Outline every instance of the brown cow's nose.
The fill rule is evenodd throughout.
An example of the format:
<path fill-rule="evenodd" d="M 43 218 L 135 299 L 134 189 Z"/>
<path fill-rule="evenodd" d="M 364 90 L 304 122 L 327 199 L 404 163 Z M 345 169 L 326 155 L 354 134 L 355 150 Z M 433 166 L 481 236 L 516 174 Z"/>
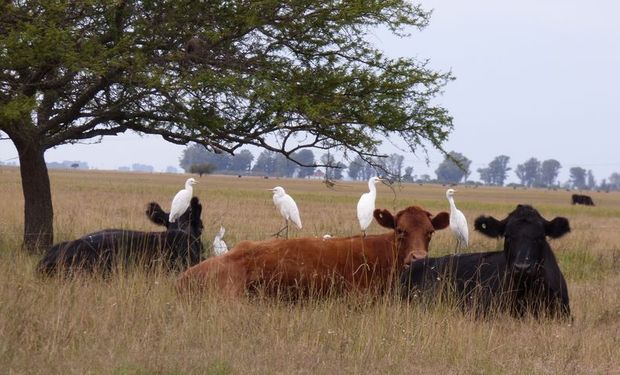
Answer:
<path fill-rule="evenodd" d="M 427 256 L 427 252 L 425 251 L 411 251 L 405 258 L 404 263 L 405 267 L 408 267 L 413 261 L 426 258 Z"/>

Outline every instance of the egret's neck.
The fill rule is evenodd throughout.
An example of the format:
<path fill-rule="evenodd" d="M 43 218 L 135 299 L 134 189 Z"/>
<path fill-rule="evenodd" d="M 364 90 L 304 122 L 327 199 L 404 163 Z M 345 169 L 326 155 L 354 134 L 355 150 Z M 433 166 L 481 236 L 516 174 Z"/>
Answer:
<path fill-rule="evenodd" d="M 190 182 L 186 182 L 185 187 L 185 189 L 191 192 L 193 191 L 193 190 L 192 186 Z"/>
<path fill-rule="evenodd" d="M 373 181 L 369 181 L 368 183 L 369 191 L 372 194 L 376 194 L 376 186 L 374 182 Z"/>
<path fill-rule="evenodd" d="M 456 207 L 454 201 L 454 197 L 452 196 L 447 196 L 447 198 L 449 202 L 451 209 L 452 210 L 456 209 Z"/>

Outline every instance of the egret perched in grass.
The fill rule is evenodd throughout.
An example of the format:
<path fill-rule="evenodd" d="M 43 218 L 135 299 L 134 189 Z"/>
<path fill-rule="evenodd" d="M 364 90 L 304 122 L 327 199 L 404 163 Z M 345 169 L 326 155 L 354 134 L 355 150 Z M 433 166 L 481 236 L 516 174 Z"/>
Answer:
<path fill-rule="evenodd" d="M 183 215 L 188 208 L 193 194 L 193 190 L 192 186 L 198 182 L 193 178 L 186 179 L 185 188 L 179 191 L 174 197 L 171 205 L 171 209 L 169 215 L 169 222 L 173 223 L 182 215 Z"/>
<path fill-rule="evenodd" d="M 448 189 L 446 192 L 446 196 L 449 202 L 450 206 L 450 227 L 453 232 L 457 242 L 456 243 L 455 251 L 458 251 L 460 248 L 468 246 L 468 226 L 466 218 L 462 212 L 456 208 L 454 201 L 454 193 L 457 192 L 453 189 Z"/>
<path fill-rule="evenodd" d="M 298 228 L 301 229 L 302 225 L 298 208 L 295 202 L 291 196 L 287 194 L 283 188 L 279 186 L 277 186 L 272 189 L 268 189 L 273 192 L 273 201 L 276 207 L 279 211 L 286 223 L 284 227 L 278 231 L 275 235 L 279 236 L 282 231 L 286 229 L 286 238 L 288 238 L 288 228 L 289 220 L 293 221 Z"/>
<path fill-rule="evenodd" d="M 373 219 L 373 213 L 375 209 L 375 203 L 377 191 L 375 185 L 379 182 L 384 180 L 378 177 L 371 177 L 368 182 L 369 192 L 362 194 L 358 202 L 357 207 L 357 217 L 362 231 L 365 237 L 366 231 Z"/>
<path fill-rule="evenodd" d="M 225 233 L 225 227 L 221 226 L 218 233 L 215 237 L 215 238 L 213 242 L 213 252 L 217 255 L 221 255 L 227 252 L 228 252 L 228 248 L 226 244 L 222 239 Z"/>

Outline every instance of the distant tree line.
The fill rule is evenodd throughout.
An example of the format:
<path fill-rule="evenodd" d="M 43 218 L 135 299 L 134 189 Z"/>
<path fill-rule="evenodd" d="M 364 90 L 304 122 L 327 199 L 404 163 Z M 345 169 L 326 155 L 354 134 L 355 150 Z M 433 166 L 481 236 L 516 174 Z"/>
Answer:
<path fill-rule="evenodd" d="M 218 154 L 208 151 L 201 145 L 195 144 L 184 149 L 180 162 L 181 168 L 188 173 L 209 173 L 214 172 L 226 174 L 261 175 L 269 176 L 305 178 L 314 177 L 340 181 L 346 175 L 351 180 L 366 180 L 377 174 L 385 175 L 396 181 L 406 182 L 453 184 L 463 183 L 472 184 L 482 184 L 492 186 L 504 186 L 511 170 L 520 183 L 511 185 L 527 187 L 552 188 L 569 188 L 583 190 L 620 190 L 620 173 L 614 173 L 607 179 L 603 179 L 598 185 L 592 171 L 579 167 L 569 168 L 570 179 L 564 183 L 557 181 L 562 166 L 560 162 L 554 159 L 541 161 L 533 157 L 518 165 L 513 170 L 510 166 L 510 157 L 506 155 L 498 155 L 485 167 L 477 169 L 480 182 L 470 181 L 472 161 L 457 151 L 449 151 L 435 171 L 436 179 L 427 174 L 414 175 L 413 167 L 404 165 L 404 156 L 396 153 L 380 158 L 370 160 L 380 168 L 376 169 L 358 155 L 347 164 L 328 152 L 316 158 L 312 150 L 304 149 L 291 155 L 291 159 L 296 160 L 299 164 L 276 152 L 264 150 L 256 157 L 248 150 L 242 150 L 234 155 L 224 153 Z M 308 166 L 317 163 L 329 166 L 320 168 Z"/>

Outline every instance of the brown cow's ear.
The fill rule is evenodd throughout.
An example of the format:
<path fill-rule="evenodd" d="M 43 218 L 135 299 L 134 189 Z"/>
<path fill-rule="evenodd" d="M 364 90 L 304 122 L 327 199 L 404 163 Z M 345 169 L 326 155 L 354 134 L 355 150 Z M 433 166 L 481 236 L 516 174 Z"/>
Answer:
<path fill-rule="evenodd" d="M 383 210 L 379 209 L 375 209 L 373 214 L 378 223 L 382 226 L 387 228 L 394 229 L 395 227 L 395 221 L 393 216 L 388 210 L 384 209 Z"/>
<path fill-rule="evenodd" d="M 448 227 L 450 218 L 448 213 L 446 212 L 441 212 L 431 219 L 432 224 L 435 230 L 439 230 L 444 229 Z"/>

